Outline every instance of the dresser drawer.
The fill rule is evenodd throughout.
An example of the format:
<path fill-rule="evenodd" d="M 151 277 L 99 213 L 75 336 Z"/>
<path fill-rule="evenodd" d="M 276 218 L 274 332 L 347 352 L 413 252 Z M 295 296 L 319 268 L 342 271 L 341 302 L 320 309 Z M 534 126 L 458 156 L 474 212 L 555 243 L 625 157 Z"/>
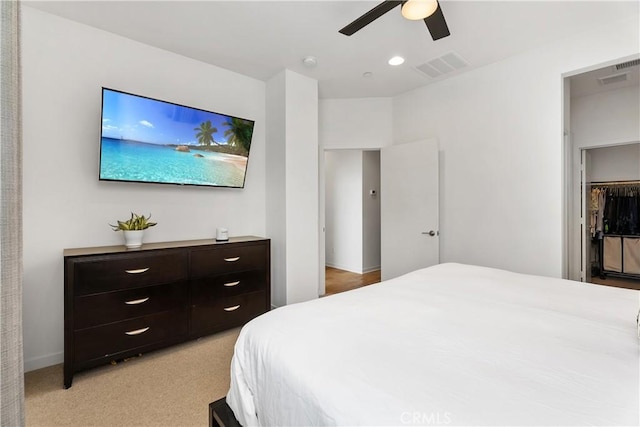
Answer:
<path fill-rule="evenodd" d="M 191 291 L 192 301 L 196 301 L 201 303 L 230 297 L 242 294 L 265 290 L 266 284 L 266 272 L 262 270 L 253 270 L 233 273 L 217 276 L 199 278 L 191 280 Z"/>
<path fill-rule="evenodd" d="M 187 334 L 187 312 L 183 310 L 176 310 L 142 317 L 90 328 L 75 331 L 75 359 L 79 361 L 108 357 L 114 354 L 128 350 L 134 350 L 138 348 L 153 344 L 176 339 Z"/>
<path fill-rule="evenodd" d="M 209 249 L 197 250 L 191 251 L 191 271 L 192 277 L 201 277 L 248 270 L 262 269 L 266 269 L 267 251 L 266 245 L 234 246 L 227 247 L 223 246 Z"/>
<path fill-rule="evenodd" d="M 192 336 L 199 336 L 241 325 L 267 311 L 266 296 L 264 292 L 255 292 L 218 300 L 192 305 L 191 312 Z"/>
<path fill-rule="evenodd" d="M 81 329 L 133 318 L 184 307 L 188 302 L 188 285 L 186 281 L 165 285 L 161 285 L 83 296 L 75 298 L 74 317 L 74 329 Z"/>
<path fill-rule="evenodd" d="M 83 295 L 101 292 L 158 284 L 169 283 L 188 279 L 188 257 L 186 251 L 163 251 L 156 253 L 151 252 L 133 255 L 127 254 L 96 258 L 76 262 L 74 272 L 75 295 Z"/>

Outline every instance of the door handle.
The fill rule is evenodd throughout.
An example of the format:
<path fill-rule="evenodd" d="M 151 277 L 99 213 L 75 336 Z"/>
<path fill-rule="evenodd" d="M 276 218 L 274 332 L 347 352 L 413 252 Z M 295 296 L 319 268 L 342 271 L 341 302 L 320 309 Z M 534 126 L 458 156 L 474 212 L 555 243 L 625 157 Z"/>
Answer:
<path fill-rule="evenodd" d="M 425 231 L 424 230 L 421 234 L 425 235 L 434 236 L 439 235 L 439 232 L 432 230 L 431 230 L 427 232 Z"/>

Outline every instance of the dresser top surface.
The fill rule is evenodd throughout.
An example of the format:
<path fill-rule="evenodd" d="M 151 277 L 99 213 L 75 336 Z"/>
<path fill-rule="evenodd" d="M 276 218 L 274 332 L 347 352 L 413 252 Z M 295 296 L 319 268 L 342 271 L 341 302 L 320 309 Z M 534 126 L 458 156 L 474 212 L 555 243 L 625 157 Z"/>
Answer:
<path fill-rule="evenodd" d="M 120 253 L 145 252 L 143 251 L 153 250 L 179 248 L 198 246 L 217 245 L 221 246 L 232 243 L 252 242 L 265 241 L 270 239 L 253 236 L 238 236 L 236 237 L 230 237 L 228 241 L 218 241 L 214 239 L 205 239 L 178 241 L 144 243 L 142 247 L 129 249 L 122 245 L 94 247 L 64 249 L 63 254 L 64 257 L 95 255 Z"/>

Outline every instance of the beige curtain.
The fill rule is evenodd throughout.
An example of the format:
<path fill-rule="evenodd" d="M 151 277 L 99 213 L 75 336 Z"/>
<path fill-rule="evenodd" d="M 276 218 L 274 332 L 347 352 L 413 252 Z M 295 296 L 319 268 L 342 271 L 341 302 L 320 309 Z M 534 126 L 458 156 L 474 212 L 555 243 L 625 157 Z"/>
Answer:
<path fill-rule="evenodd" d="M 24 383 L 22 339 L 22 173 L 20 82 L 20 54 L 19 37 L 20 29 L 19 2 L 14 0 L 0 0 L 0 45 L 1 51 L 0 76 L 0 298 L 0 426 L 21 426 L 25 425 L 24 414 Z"/>

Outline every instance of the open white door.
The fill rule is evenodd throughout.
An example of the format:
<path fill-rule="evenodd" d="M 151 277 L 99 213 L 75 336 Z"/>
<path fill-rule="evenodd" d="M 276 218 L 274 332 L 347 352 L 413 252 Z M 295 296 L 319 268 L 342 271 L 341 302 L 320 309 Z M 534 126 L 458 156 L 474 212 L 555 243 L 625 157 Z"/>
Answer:
<path fill-rule="evenodd" d="M 435 140 L 426 140 L 386 147 L 381 150 L 381 188 L 380 192 L 381 210 L 381 277 L 383 281 L 411 271 L 439 263 L 438 200 L 438 148 Z"/>

